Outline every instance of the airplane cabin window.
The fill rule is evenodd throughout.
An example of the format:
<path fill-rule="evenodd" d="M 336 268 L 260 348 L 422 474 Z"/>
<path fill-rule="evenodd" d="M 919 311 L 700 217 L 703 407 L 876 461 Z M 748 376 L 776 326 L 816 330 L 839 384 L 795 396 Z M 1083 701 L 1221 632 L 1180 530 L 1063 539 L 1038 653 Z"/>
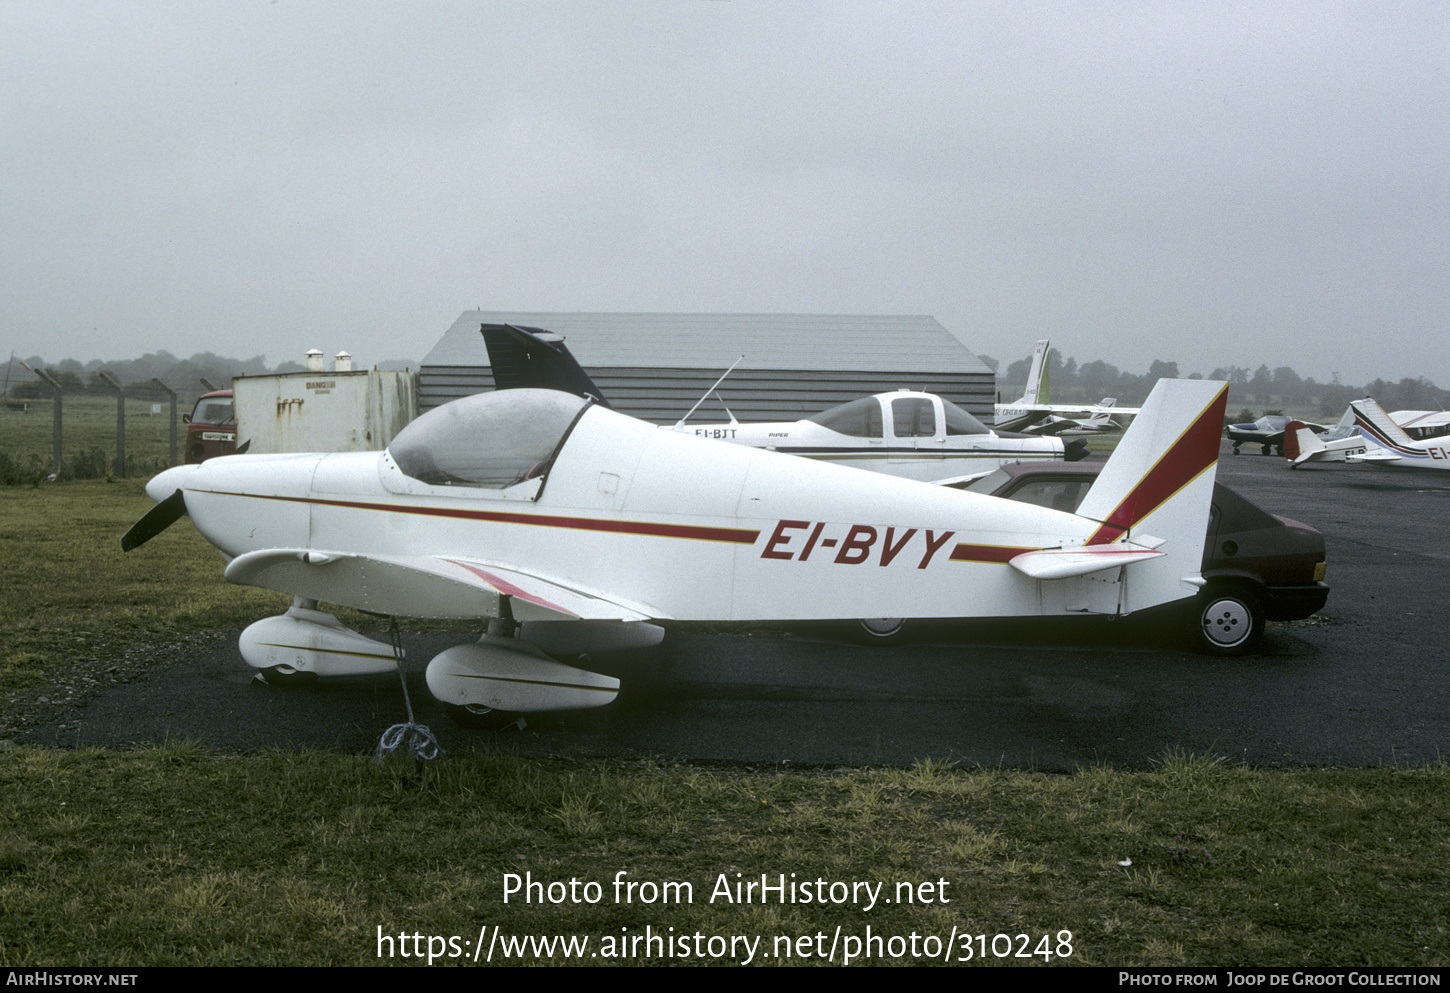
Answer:
<path fill-rule="evenodd" d="M 988 428 L 966 410 L 943 398 L 943 404 L 946 433 L 950 435 L 982 435 L 990 433 Z"/>
<path fill-rule="evenodd" d="M 891 403 L 894 435 L 899 438 L 914 437 L 934 437 L 936 433 L 935 412 L 929 399 L 919 397 L 895 398 Z"/>
<path fill-rule="evenodd" d="M 855 437 L 880 438 L 884 435 L 880 401 L 874 395 L 845 403 L 806 418 L 839 433 Z"/>
<path fill-rule="evenodd" d="M 456 400 L 423 414 L 402 430 L 388 447 L 389 454 L 404 474 L 430 485 L 502 488 L 544 474 L 549 462 L 586 403 L 584 399 L 556 390 L 514 389 L 481 394 Z"/>

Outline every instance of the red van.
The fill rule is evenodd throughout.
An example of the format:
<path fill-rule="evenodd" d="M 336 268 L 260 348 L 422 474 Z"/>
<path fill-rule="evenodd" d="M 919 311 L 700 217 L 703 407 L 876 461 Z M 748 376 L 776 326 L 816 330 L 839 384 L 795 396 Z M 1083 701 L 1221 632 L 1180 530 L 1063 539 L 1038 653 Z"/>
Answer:
<path fill-rule="evenodd" d="M 185 451 L 185 462 L 190 464 L 201 463 L 212 457 L 234 454 L 236 446 L 236 423 L 232 390 L 222 390 L 204 394 L 198 400 L 191 414 L 182 418 L 188 424 Z"/>

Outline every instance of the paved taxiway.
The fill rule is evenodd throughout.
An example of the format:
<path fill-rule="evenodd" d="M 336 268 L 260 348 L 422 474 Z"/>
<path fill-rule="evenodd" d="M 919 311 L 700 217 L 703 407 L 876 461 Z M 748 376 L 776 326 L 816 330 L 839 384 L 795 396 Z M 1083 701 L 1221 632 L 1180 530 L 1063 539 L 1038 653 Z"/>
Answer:
<path fill-rule="evenodd" d="M 1445 571 L 1450 562 L 1450 476 L 1324 464 L 1291 472 L 1282 458 L 1232 454 L 1224 444 L 1219 477 L 1267 510 L 1314 525 L 1326 534 L 1331 595 L 1320 619 L 1272 627 L 1257 655 L 1225 660 L 1196 655 L 1152 628 L 1092 623 L 932 625 L 917 643 L 895 648 L 861 648 L 810 627 L 745 635 L 675 630 L 660 647 L 626 659 L 596 659 L 596 668 L 622 676 L 624 689 L 616 703 L 600 710 L 531 717 L 524 731 L 472 732 L 452 725 L 425 689 L 422 671 L 430 656 L 463 638 L 405 635 L 414 710 L 450 751 L 503 746 L 529 753 L 801 764 L 907 764 L 925 756 L 982 765 L 1061 770 L 1097 763 L 1143 768 L 1172 748 L 1264 765 L 1406 766 L 1438 761 L 1450 753 L 1450 613 L 1445 610 Z M 385 728 L 406 718 L 396 675 L 346 679 L 299 689 L 256 687 L 231 638 L 150 680 L 107 689 L 56 724 L 36 728 L 20 742 L 116 746 L 184 738 L 223 748 L 313 746 L 368 752 Z"/>

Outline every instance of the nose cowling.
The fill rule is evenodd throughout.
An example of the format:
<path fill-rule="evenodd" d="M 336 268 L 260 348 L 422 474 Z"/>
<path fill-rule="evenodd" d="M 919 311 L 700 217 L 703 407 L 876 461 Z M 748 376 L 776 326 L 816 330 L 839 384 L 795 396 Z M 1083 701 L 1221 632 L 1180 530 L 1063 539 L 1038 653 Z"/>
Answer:
<path fill-rule="evenodd" d="M 148 481 L 145 487 L 148 496 L 158 503 L 169 497 L 178 490 L 185 488 L 187 482 L 201 466 L 188 464 L 173 467 L 162 472 Z"/>

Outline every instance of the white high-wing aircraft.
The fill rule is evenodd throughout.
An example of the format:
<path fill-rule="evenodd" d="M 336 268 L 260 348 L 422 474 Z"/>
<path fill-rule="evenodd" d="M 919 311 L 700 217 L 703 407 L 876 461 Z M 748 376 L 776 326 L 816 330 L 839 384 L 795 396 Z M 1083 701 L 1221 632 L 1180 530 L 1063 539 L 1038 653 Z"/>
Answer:
<path fill-rule="evenodd" d="M 1050 404 L 1047 399 L 1049 393 L 1047 357 L 1050 341 L 1043 339 L 1036 342 L 1024 395 L 1010 404 L 997 404 L 995 408 L 995 427 L 1000 430 L 1052 435 L 1070 432 L 1103 430 L 1115 425 L 1111 418 L 1117 415 L 1128 417 L 1137 415 L 1141 408 L 1117 408 L 1115 398 L 1104 398 L 1100 404 Z M 1070 418 L 1064 414 L 1079 415 Z"/>
<path fill-rule="evenodd" d="M 135 548 L 184 515 L 227 557 L 226 580 L 281 591 L 296 597 L 292 610 L 248 627 L 240 644 L 247 663 L 274 674 L 294 677 L 393 670 L 390 647 L 347 630 L 317 605 L 319 601 L 398 617 L 475 618 L 489 622 L 481 641 L 444 651 L 427 665 L 428 688 L 456 715 L 594 707 L 614 699 L 619 682 L 550 657 L 655 644 L 664 633 L 652 620 L 752 620 L 1121 614 L 1192 596 L 1203 582 L 1199 571 L 1226 400 L 1225 383 L 1161 381 L 1075 514 L 665 431 L 565 392 L 528 389 L 497 391 L 460 399 L 419 416 L 383 452 L 230 456 L 169 469 L 147 483 L 156 505 L 121 540 L 123 550 Z"/>
<path fill-rule="evenodd" d="M 1351 401 L 1350 408 L 1354 413 L 1356 425 L 1364 439 L 1372 443 L 1362 453 L 1346 458 L 1349 462 L 1401 468 L 1444 470 L 1450 469 L 1450 438 L 1435 437 L 1418 440 L 1412 439 L 1373 398 Z"/>
<path fill-rule="evenodd" d="M 1390 413 L 1390 418 L 1403 429 L 1411 439 L 1422 440 L 1450 435 L 1450 411 L 1406 410 L 1400 410 Z"/>

